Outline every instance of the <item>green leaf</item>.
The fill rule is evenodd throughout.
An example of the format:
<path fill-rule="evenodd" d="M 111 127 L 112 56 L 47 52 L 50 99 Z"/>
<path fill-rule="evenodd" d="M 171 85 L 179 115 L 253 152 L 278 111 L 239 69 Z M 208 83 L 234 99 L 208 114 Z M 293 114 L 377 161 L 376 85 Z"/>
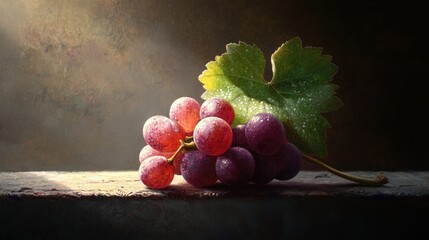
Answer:
<path fill-rule="evenodd" d="M 203 99 L 218 97 L 226 99 L 234 107 L 236 114 L 234 125 L 245 123 L 252 116 L 260 112 L 272 113 L 282 120 L 286 126 L 288 139 L 295 144 L 304 152 L 324 157 L 327 153 L 326 146 L 326 129 L 331 126 L 321 114 L 339 109 L 343 104 L 335 95 L 338 86 L 329 83 L 339 68 L 331 62 L 331 56 L 322 55 L 322 48 L 308 47 L 303 48 L 300 38 L 292 38 L 275 51 L 271 58 L 273 71 L 273 77 L 271 81 L 265 81 L 264 76 L 265 60 L 263 54 L 256 46 L 252 46 L 243 42 L 227 44 L 226 48 L 227 52 L 217 57 L 206 65 L 207 69 L 200 74 L 199 79 L 206 91 L 202 96 Z"/>

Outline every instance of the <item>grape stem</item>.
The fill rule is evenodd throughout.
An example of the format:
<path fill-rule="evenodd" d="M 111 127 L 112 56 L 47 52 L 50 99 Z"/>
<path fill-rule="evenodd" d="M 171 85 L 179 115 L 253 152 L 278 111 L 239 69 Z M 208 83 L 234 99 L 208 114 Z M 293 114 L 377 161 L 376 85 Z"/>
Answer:
<path fill-rule="evenodd" d="M 186 151 L 192 149 L 196 149 L 196 146 L 194 141 L 188 142 L 182 141 L 184 140 L 178 140 L 180 141 L 180 145 L 179 147 L 171 157 L 167 159 L 167 163 L 171 165 L 172 165 L 175 158 L 179 153 L 180 151 L 184 150 Z M 188 138 L 185 140 L 189 140 Z"/>
<path fill-rule="evenodd" d="M 330 172 L 338 176 L 343 178 L 363 185 L 376 186 L 380 186 L 388 183 L 388 178 L 383 175 L 383 172 L 381 172 L 377 175 L 375 179 L 361 177 L 349 174 L 338 170 L 332 167 L 321 161 L 316 158 L 306 154 L 303 154 L 304 158 L 309 161 L 320 166 Z"/>
<path fill-rule="evenodd" d="M 191 141 L 192 143 L 193 139 L 193 136 L 186 136 L 185 138 L 185 142 L 190 142 Z"/>

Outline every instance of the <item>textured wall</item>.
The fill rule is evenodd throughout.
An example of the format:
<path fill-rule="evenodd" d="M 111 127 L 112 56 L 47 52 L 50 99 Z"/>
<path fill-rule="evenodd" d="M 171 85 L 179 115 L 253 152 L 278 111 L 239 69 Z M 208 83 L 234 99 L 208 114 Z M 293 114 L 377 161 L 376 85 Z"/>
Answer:
<path fill-rule="evenodd" d="M 137 155 L 143 145 L 141 127 L 146 118 L 156 114 L 166 115 L 172 100 L 184 95 L 199 98 L 203 90 L 197 80 L 206 63 L 225 51 L 225 44 L 241 40 L 259 46 L 267 57 L 283 42 L 295 36 L 300 36 L 305 45 L 324 47 L 325 53 L 333 56 L 333 62 L 339 66 L 339 72 L 333 80 L 341 87 L 338 94 L 346 104 L 340 111 L 326 115 L 333 127 L 328 132 L 330 161 L 333 165 L 347 169 L 394 169 L 429 168 L 429 163 L 419 159 L 413 146 L 423 142 L 415 139 L 423 135 L 417 125 L 425 123 L 419 113 L 424 101 L 419 79 L 427 78 L 422 68 L 427 66 L 427 39 L 423 37 L 427 27 L 424 20 L 428 10 L 426 5 L 410 3 L 406 5 L 387 5 L 382 2 L 328 1 L 208 1 L 126 1 L 112 0 L 98 1 L 2 0 L 0 7 L 0 171 L 21 170 L 46 170 L 137 169 Z"/>

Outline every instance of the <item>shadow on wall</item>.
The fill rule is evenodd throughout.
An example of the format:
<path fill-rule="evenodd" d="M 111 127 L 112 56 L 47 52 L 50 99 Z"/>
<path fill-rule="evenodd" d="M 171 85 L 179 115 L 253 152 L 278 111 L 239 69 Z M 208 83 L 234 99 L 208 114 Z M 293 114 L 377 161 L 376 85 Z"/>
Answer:
<path fill-rule="evenodd" d="M 207 63 L 225 51 L 225 44 L 241 40 L 258 46 L 268 58 L 273 51 L 285 41 L 295 36 L 301 37 L 305 45 L 325 47 L 324 53 L 331 55 L 340 69 L 333 82 L 341 86 L 338 95 L 346 104 L 340 111 L 326 115 L 333 127 L 328 133 L 329 162 L 341 168 L 379 170 L 429 167 L 427 163 L 410 154 L 404 162 L 402 151 L 409 148 L 394 140 L 396 136 L 391 130 L 400 125 L 395 105 L 402 90 L 394 83 L 404 76 L 419 76 L 419 67 L 425 66 L 417 46 L 423 43 L 420 33 L 421 25 L 409 27 L 407 23 L 420 22 L 419 7 L 412 4 L 406 7 L 381 2 L 361 3 L 334 1 L 328 3 L 293 1 L 219 1 L 212 3 L 164 1 L 162 5 L 154 1 L 7 1 L 0 2 L 0 84 L 1 88 L 0 103 L 0 169 L 6 171 L 41 170 L 67 170 L 138 169 L 138 152 L 145 145 L 141 135 L 141 128 L 145 120 L 152 115 L 167 115 L 170 104 L 180 96 L 190 96 L 200 100 L 203 90 L 197 79 Z M 399 13 L 408 14 L 400 25 L 396 20 Z M 270 78 L 271 66 L 266 67 L 266 78 Z M 409 138 L 412 134 L 401 129 L 400 133 Z"/>

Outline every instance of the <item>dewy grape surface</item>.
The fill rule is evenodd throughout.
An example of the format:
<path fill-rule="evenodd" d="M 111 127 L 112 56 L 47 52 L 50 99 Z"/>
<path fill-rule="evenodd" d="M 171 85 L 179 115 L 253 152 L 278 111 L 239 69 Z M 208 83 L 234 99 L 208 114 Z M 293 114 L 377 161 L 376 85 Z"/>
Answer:
<path fill-rule="evenodd" d="M 235 113 L 233 108 L 226 100 L 218 98 L 209 99 L 200 104 L 196 100 L 189 97 L 181 97 L 173 102 L 170 107 L 169 118 L 158 114 L 146 120 L 143 127 L 143 136 L 148 144 L 142 148 L 139 156 L 140 164 L 139 172 L 141 181 L 149 188 L 160 189 L 168 187 L 174 174 L 181 175 L 187 183 L 198 188 L 211 186 L 218 183 L 230 186 L 242 186 L 248 184 L 256 184 L 261 185 L 270 183 L 273 179 L 288 180 L 294 177 L 301 170 L 302 156 L 301 151 L 286 139 L 286 131 L 282 122 L 273 115 L 268 113 L 258 113 L 251 117 L 247 123 L 238 125 L 233 127 Z"/>

